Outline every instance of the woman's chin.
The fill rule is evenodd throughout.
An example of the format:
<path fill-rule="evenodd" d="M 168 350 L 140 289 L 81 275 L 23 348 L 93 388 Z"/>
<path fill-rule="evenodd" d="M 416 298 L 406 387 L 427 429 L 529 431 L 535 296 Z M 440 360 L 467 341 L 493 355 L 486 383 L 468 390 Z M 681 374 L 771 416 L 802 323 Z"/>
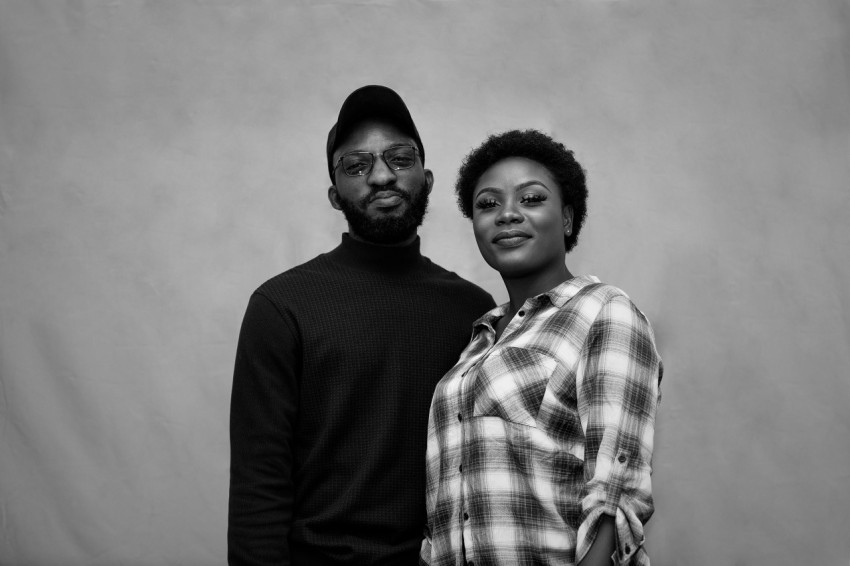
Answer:
<path fill-rule="evenodd" d="M 532 277 L 544 271 L 522 263 L 506 262 L 495 262 L 490 264 L 492 268 L 499 272 L 502 278 L 507 279 L 517 279 L 521 278 Z"/>
<path fill-rule="evenodd" d="M 522 279 L 540 281 L 541 283 L 553 281 L 557 283 L 561 282 L 568 273 L 561 258 L 556 258 L 551 261 L 528 261 L 528 258 L 511 258 L 503 257 L 489 257 L 485 259 L 490 266 L 499 273 L 503 280 L 517 280 Z"/>

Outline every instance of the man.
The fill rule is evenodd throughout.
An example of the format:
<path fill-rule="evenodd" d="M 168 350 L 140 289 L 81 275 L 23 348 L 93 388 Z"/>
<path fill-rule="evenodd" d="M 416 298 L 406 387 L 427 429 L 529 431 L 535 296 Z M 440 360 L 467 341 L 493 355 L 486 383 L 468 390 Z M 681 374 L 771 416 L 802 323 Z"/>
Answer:
<path fill-rule="evenodd" d="M 417 564 L 424 523 L 424 466 L 428 413 L 435 384 L 456 361 L 469 338 L 472 321 L 495 305 L 485 291 L 436 265 L 420 254 L 417 230 L 424 217 L 434 177 L 424 166 L 425 148 L 404 102 L 393 90 L 380 86 L 367 86 L 353 92 L 342 105 L 337 122 L 330 130 L 326 150 L 330 178 L 329 201 L 349 222 L 340 246 L 265 282 L 251 296 L 240 334 L 235 366 L 231 410 L 231 466 L 228 555 L 230 565 Z"/>

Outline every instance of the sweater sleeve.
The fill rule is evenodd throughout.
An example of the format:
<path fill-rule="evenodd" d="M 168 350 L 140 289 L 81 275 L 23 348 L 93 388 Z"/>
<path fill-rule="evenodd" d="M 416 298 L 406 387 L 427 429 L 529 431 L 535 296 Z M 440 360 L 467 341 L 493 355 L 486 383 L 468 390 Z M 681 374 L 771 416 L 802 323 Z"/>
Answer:
<path fill-rule="evenodd" d="M 231 459 L 228 528 L 228 562 L 230 566 L 289 565 L 289 535 L 292 517 L 294 428 L 297 414 L 298 378 L 300 371 L 300 342 L 295 324 L 262 295 L 255 293 L 250 299 L 240 332 L 235 363 L 231 403 L 230 426 Z"/>

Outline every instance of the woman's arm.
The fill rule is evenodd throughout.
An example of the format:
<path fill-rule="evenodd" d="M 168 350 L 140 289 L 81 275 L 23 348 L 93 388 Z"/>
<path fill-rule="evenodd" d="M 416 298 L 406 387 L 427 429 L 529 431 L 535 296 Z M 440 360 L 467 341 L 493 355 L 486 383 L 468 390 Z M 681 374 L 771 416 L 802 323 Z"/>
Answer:
<path fill-rule="evenodd" d="M 596 543 L 598 526 L 604 520 L 612 520 L 614 528 L 614 542 L 616 563 L 646 564 L 643 525 L 653 513 L 654 508 L 651 493 L 651 463 L 661 361 L 656 350 L 652 330 L 642 313 L 623 295 L 614 295 L 605 301 L 589 330 L 584 357 L 584 370 L 577 375 L 577 402 L 586 440 L 585 463 L 586 495 L 583 499 L 576 556 L 580 562 Z"/>

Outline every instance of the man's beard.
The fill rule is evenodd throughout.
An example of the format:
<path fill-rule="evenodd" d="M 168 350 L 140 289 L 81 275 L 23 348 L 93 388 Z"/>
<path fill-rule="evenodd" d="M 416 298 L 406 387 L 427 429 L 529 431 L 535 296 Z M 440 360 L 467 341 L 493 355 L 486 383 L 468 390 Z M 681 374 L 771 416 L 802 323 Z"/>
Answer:
<path fill-rule="evenodd" d="M 383 191 L 390 190 L 408 203 L 408 209 L 402 214 L 375 218 L 371 218 L 366 211 L 373 194 L 371 194 L 357 203 L 346 200 L 340 196 L 339 205 L 352 231 L 361 238 L 372 243 L 388 245 L 400 243 L 411 237 L 422 223 L 427 210 L 429 194 L 427 188 L 427 182 L 424 182 L 414 197 L 403 191 L 384 188 L 378 190 Z"/>

